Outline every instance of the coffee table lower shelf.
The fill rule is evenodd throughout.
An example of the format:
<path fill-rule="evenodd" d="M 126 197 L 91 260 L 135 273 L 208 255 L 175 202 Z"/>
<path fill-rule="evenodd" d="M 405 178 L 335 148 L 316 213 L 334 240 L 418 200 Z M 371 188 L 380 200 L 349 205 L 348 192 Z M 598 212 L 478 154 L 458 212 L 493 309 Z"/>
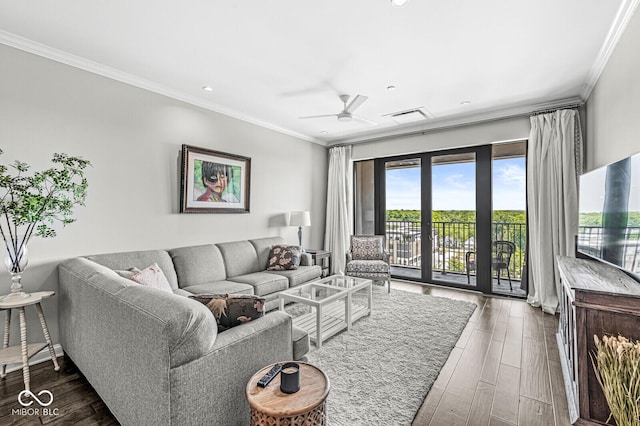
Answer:
<path fill-rule="evenodd" d="M 345 320 L 345 300 L 340 300 L 323 307 L 320 317 L 321 343 L 344 329 L 350 328 L 350 324 Z M 318 346 L 317 332 L 318 316 L 314 308 L 309 308 L 313 311 L 293 318 L 293 324 L 298 327 L 305 330 L 308 333 L 310 340 Z M 367 306 L 356 304 L 352 304 L 351 309 L 351 322 L 370 314 Z"/>

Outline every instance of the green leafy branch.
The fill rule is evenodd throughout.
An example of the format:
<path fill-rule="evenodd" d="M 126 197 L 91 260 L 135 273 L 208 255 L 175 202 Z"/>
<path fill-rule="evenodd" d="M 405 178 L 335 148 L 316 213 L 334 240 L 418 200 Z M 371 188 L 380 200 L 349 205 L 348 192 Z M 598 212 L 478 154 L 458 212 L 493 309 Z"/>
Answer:
<path fill-rule="evenodd" d="M 72 215 L 74 206 L 79 205 L 84 206 L 88 184 L 83 172 L 91 162 L 80 158 L 56 153 L 52 159 L 54 167 L 28 175 L 30 166 L 24 162 L 16 161 L 8 166 L 0 164 L 0 232 L 11 259 L 14 270 L 18 270 L 23 250 L 33 235 L 44 237 L 55 237 L 56 233 L 53 227 L 55 222 L 60 222 L 65 226 L 75 221 Z"/>

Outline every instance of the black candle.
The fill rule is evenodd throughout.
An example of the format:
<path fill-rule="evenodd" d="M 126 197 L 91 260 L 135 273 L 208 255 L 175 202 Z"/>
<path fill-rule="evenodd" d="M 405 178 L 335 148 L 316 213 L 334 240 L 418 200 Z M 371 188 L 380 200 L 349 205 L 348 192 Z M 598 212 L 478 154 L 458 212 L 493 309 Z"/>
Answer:
<path fill-rule="evenodd" d="M 289 394 L 294 393 L 298 391 L 300 387 L 300 368 L 298 363 L 288 362 L 283 365 L 281 372 L 281 383 L 280 388 L 283 393 Z"/>

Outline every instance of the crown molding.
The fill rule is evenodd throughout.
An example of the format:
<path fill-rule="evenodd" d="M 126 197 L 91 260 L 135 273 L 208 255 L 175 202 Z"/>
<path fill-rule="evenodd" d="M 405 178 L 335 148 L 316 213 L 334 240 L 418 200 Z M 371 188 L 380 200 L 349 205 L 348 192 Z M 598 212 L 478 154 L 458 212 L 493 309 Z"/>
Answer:
<path fill-rule="evenodd" d="M 450 118 L 429 120 L 429 122 L 400 128 L 391 128 L 384 132 L 378 132 L 371 134 L 332 140 L 328 142 L 328 147 L 343 145 L 385 141 L 454 128 L 511 118 L 526 116 L 542 111 L 581 106 L 586 102 L 580 97 L 572 97 L 552 101 L 497 109 Z"/>
<path fill-rule="evenodd" d="M 589 73 L 581 92 L 581 98 L 587 100 L 590 96 L 598 81 L 616 46 L 638 6 L 640 4 L 640 0 L 624 0 L 619 10 L 601 48 L 595 61 Z"/>
<path fill-rule="evenodd" d="M 114 80 L 190 104 L 274 131 L 303 140 L 325 146 L 325 141 L 285 129 L 256 119 L 236 111 L 211 102 L 207 102 L 191 95 L 121 71 L 51 47 L 5 31 L 0 30 L 0 43 L 24 51 L 58 62 Z"/>

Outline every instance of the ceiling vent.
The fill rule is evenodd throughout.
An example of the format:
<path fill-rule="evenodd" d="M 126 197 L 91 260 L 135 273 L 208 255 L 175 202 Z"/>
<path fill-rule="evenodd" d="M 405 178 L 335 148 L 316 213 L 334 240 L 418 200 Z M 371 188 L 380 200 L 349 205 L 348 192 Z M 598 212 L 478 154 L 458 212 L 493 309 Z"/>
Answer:
<path fill-rule="evenodd" d="M 386 114 L 383 115 L 383 117 L 390 117 L 394 122 L 398 124 L 402 124 L 413 123 L 425 120 L 434 118 L 432 114 L 423 107 L 419 107 L 403 111 Z"/>

